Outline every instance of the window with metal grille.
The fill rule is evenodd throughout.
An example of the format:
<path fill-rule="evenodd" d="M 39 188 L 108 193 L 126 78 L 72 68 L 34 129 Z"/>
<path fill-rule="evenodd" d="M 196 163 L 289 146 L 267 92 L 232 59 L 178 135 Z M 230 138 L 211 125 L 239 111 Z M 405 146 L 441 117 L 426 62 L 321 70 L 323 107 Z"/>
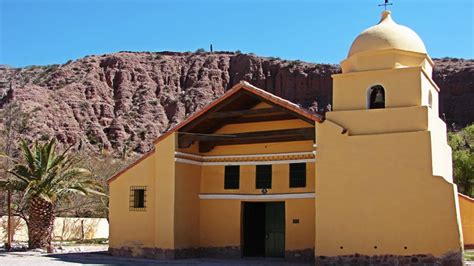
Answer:
<path fill-rule="evenodd" d="M 145 211 L 146 207 L 146 187 L 144 186 L 134 186 L 130 187 L 130 210 L 133 211 Z"/>
<path fill-rule="evenodd" d="M 292 163 L 290 164 L 289 173 L 289 184 L 290 188 L 302 187 L 306 187 L 306 163 Z"/>
<path fill-rule="evenodd" d="M 267 188 L 271 188 L 272 180 L 272 165 L 257 165 L 256 168 L 256 188 L 259 189 Z"/>
<path fill-rule="evenodd" d="M 227 189 L 239 189 L 240 170 L 240 166 L 236 165 L 228 165 L 230 166 L 225 166 L 224 188 Z"/>

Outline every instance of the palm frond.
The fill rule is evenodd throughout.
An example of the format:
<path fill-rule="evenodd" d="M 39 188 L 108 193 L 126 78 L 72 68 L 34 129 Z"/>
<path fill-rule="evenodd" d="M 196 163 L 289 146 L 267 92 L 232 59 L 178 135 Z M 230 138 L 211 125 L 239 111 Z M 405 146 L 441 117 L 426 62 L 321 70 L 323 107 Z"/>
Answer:
<path fill-rule="evenodd" d="M 28 183 L 32 181 L 30 180 L 28 175 L 24 175 L 23 176 L 24 172 L 19 172 L 11 170 L 7 172 L 15 177 L 13 178 L 15 178 L 23 182 Z"/>
<path fill-rule="evenodd" d="M 20 147 L 22 154 L 25 163 L 18 163 L 9 171 L 15 178 L 18 182 L 23 184 L 22 190 L 26 197 L 36 196 L 48 201 L 53 202 L 60 198 L 65 198 L 69 194 L 92 194 L 103 194 L 100 185 L 92 180 L 93 178 L 92 174 L 88 169 L 77 167 L 79 159 L 70 152 L 73 145 L 70 146 L 59 155 L 56 151 L 55 139 L 43 144 L 36 141 L 30 148 L 25 140 L 21 142 Z"/>
<path fill-rule="evenodd" d="M 35 164 L 35 160 L 32 152 L 30 149 L 26 140 L 21 140 L 20 145 L 20 149 L 24 158 L 28 165 L 30 169 L 34 171 L 36 169 Z"/>
<path fill-rule="evenodd" d="M 51 164 L 55 156 L 54 147 L 55 149 L 55 140 L 54 138 L 50 140 L 50 141 L 46 146 L 44 150 L 46 159 L 46 163 L 45 167 L 48 169 L 52 168 L 51 167 Z"/>
<path fill-rule="evenodd" d="M 61 176 L 62 179 L 68 179 L 76 177 L 81 177 L 91 176 L 92 174 L 90 171 L 84 168 L 81 168 L 78 167 L 74 168 L 68 169 L 63 172 Z"/>
<path fill-rule="evenodd" d="M 23 190 L 27 187 L 27 183 L 15 180 L 1 180 L 0 183 L 0 188 L 7 190 L 9 189 L 14 191 Z"/>

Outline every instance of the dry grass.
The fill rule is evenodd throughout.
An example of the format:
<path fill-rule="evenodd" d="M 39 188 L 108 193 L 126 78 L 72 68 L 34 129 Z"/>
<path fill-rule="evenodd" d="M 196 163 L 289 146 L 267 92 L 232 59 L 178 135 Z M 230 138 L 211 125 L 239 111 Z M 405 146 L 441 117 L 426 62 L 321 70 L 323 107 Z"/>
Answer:
<path fill-rule="evenodd" d="M 464 255 L 465 260 L 468 261 L 474 261 L 474 250 L 465 250 Z"/>

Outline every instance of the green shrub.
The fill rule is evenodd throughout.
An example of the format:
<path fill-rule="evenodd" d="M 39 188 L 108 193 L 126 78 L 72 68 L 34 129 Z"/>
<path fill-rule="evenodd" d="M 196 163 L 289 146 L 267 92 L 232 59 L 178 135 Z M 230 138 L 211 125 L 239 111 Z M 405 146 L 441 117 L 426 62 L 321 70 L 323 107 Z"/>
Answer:
<path fill-rule="evenodd" d="M 206 50 L 202 48 L 200 48 L 196 50 L 195 53 L 197 54 L 201 54 L 206 53 Z"/>

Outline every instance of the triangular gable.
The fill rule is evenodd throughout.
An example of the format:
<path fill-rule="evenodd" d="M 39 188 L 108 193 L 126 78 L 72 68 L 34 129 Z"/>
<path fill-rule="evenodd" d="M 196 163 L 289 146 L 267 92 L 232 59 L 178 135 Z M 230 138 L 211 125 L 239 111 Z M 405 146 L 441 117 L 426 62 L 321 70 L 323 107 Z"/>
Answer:
<path fill-rule="evenodd" d="M 267 101 L 273 104 L 289 111 L 301 117 L 314 122 L 320 122 L 323 120 L 318 115 L 312 114 L 303 109 L 297 105 L 289 101 L 258 88 L 245 81 L 240 81 L 238 84 L 234 85 L 231 89 L 202 109 L 181 122 L 164 134 L 157 138 L 154 142 L 155 144 L 170 134 L 179 130 L 187 125 L 192 122 L 199 117 L 212 110 L 213 108 L 231 98 L 240 91 L 244 90 L 259 97 L 263 100 Z"/>
<path fill-rule="evenodd" d="M 153 143 L 156 144 L 171 134 L 177 132 L 207 113 L 213 111 L 215 108 L 229 100 L 238 93 L 243 91 L 257 97 L 261 100 L 290 112 L 299 118 L 312 123 L 323 121 L 319 116 L 308 112 L 297 105 L 289 101 L 258 88 L 245 81 L 241 81 L 235 85 L 220 97 L 199 111 L 193 114 L 156 139 Z M 154 153 L 154 150 L 151 151 L 145 154 L 136 161 L 107 180 L 110 182 L 129 169 L 134 166 L 147 157 Z"/>

